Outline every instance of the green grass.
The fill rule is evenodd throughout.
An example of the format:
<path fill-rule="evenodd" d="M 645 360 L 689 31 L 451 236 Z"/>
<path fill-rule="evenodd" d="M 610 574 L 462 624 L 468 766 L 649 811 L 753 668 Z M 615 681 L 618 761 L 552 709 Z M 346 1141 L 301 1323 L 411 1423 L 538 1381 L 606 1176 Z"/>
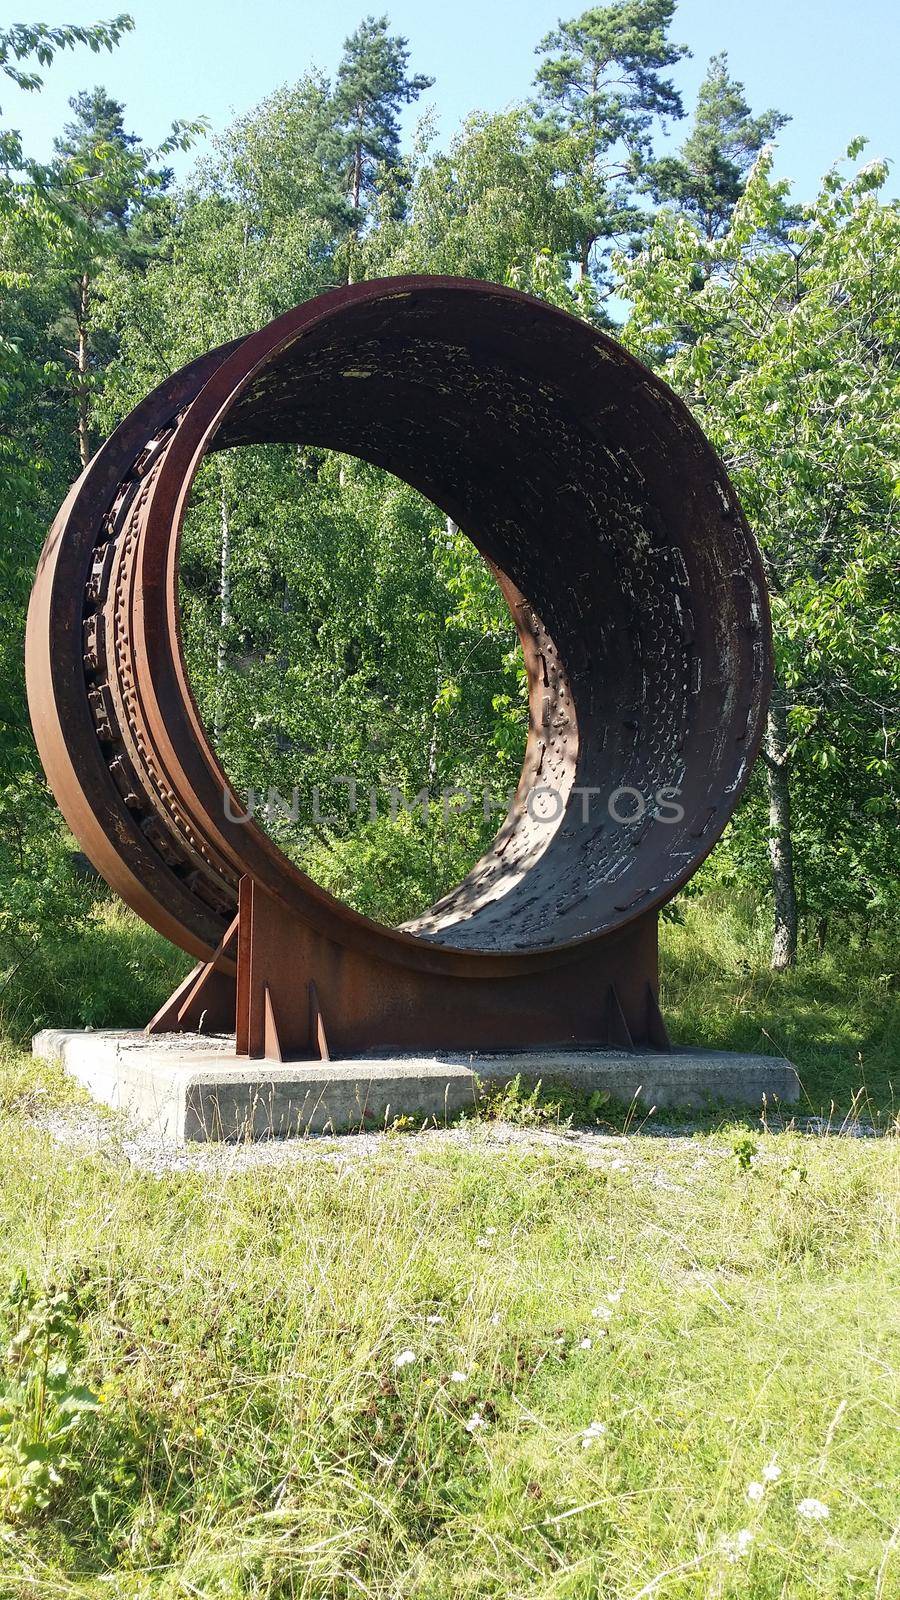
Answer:
<path fill-rule="evenodd" d="M 797 1069 L 804 1091 L 803 1110 L 838 1120 L 854 1106 L 875 1121 L 895 1118 L 900 1100 L 900 943 L 888 932 L 866 944 L 848 938 L 821 953 L 805 949 L 795 970 L 774 975 L 768 967 L 768 926 L 746 903 L 732 906 L 725 895 L 713 893 L 683 903 L 684 923 L 662 923 L 660 961 L 662 1006 L 674 1039 L 679 1043 L 786 1056 Z"/>
<path fill-rule="evenodd" d="M 450 1145 L 417 1135 L 385 1138 L 375 1155 L 353 1160 L 354 1141 L 310 1145 L 301 1159 L 276 1168 L 148 1173 L 128 1166 L 114 1132 L 97 1154 L 52 1141 L 40 1119 L 85 1102 L 58 1071 L 7 1048 L 0 1056 L 0 1280 L 19 1285 L 0 1313 L 0 1509 L 0 1600 L 673 1600 L 889 1600 L 900 1592 L 900 1317 L 900 1170 L 894 1101 L 900 1021 L 897 960 L 877 944 L 804 959 L 795 972 L 775 979 L 766 969 L 764 935 L 751 916 L 706 896 L 663 930 L 664 1005 L 678 1040 L 783 1053 L 800 1068 L 807 1110 L 822 1110 L 834 1128 L 851 1107 L 882 1126 L 885 1138 L 855 1139 L 770 1131 L 719 1111 L 688 1139 L 629 1138 L 586 1150 L 540 1142 L 555 1092 L 508 1094 L 503 1112 L 521 1125 L 518 1141 L 497 1149 L 487 1121 Z M 121 1025 L 143 1021 L 183 971 L 184 960 L 123 911 L 100 906 L 85 940 L 6 984 L 5 1027 L 18 1038 L 45 1021 Z M 64 1332 L 49 1336 L 51 1312 L 31 1305 L 32 1342 L 9 1347 L 34 1297 L 56 1291 Z M 796 1507 L 810 1498 L 829 1508 L 825 1520 L 804 1520 Z M 22 1477 L 37 1472 L 46 1504 Z"/>
<path fill-rule="evenodd" d="M 26 960 L 11 960 L 5 972 L 4 951 L 0 945 L 0 1039 L 24 1046 L 41 1027 L 142 1027 L 190 968 L 190 958 L 151 929 L 120 902 L 100 898 L 81 937 L 74 942 L 56 942 L 50 929 L 46 940 L 32 949 Z"/>
<path fill-rule="evenodd" d="M 760 1134 L 748 1145 L 745 1127 L 669 1142 L 636 1138 L 606 1147 L 598 1166 L 578 1151 L 487 1147 L 490 1129 L 473 1129 L 468 1147 L 436 1147 L 420 1137 L 386 1139 L 373 1157 L 336 1162 L 322 1145 L 298 1163 L 267 1171 L 152 1175 L 132 1170 L 114 1151 L 92 1157 L 54 1144 L 33 1120 L 33 1108 L 62 1093 L 52 1074 L 45 1096 L 8 1091 L 0 1131 L 4 1153 L 0 1281 L 23 1269 L 39 1287 L 76 1283 L 83 1348 L 71 1379 L 102 1396 L 69 1441 L 73 1462 L 47 1511 L 0 1526 L 0 1594 L 20 1600 L 181 1600 L 465 1599 L 611 1600 L 889 1598 L 900 1586 L 897 1540 L 900 1168 L 897 1142 Z M 757 1504 L 746 1493 L 773 1459 L 781 1471 Z M 804 1521 L 795 1508 L 810 1497 L 829 1507 L 827 1521 Z M 589 1449 L 582 1443 L 591 1422 L 604 1424 Z M 753 1536 L 733 1560 L 743 1529 Z"/>

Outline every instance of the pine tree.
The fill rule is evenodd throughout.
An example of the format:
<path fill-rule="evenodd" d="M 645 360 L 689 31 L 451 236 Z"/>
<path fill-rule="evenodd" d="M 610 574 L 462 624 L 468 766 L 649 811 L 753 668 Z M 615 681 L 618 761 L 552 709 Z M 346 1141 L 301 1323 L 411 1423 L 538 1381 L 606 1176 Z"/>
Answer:
<path fill-rule="evenodd" d="M 652 131 L 657 120 L 684 116 L 681 98 L 664 71 L 690 52 L 668 40 L 676 0 L 614 0 L 613 4 L 590 8 L 577 18 L 561 24 L 541 41 L 537 52 L 544 57 L 536 75 L 538 135 L 556 143 L 562 173 L 579 216 L 577 263 L 582 280 L 593 270 L 600 279 L 604 276 L 603 246 L 631 231 L 640 231 L 643 216 L 635 202 L 638 185 L 652 158 Z"/>
<path fill-rule="evenodd" d="M 174 123 L 169 137 L 157 150 L 146 149 L 137 136 L 125 131 L 123 106 L 99 86 L 73 97 L 69 103 L 76 116 L 55 142 L 55 161 L 41 180 L 63 226 L 59 242 L 59 265 L 69 280 L 69 298 L 74 329 L 68 354 L 74 366 L 78 446 L 82 465 L 86 465 L 91 456 L 90 413 L 92 382 L 93 283 L 102 265 L 114 256 L 128 255 L 132 260 L 145 258 L 152 248 L 148 225 L 173 177 L 171 169 L 154 163 L 177 147 L 186 149 L 203 124 Z"/>
<path fill-rule="evenodd" d="M 366 212 L 384 176 L 400 169 L 400 107 L 416 100 L 435 80 L 423 74 L 408 75 L 409 48 L 405 38 L 388 34 L 388 18 L 367 17 L 345 42 L 334 91 L 334 109 L 344 148 L 343 167 L 346 191 L 356 219 L 354 233 L 357 239 L 364 224 Z"/>
<path fill-rule="evenodd" d="M 119 173 L 111 174 L 109 156 L 116 152 L 126 156 L 140 147 L 139 137 L 124 130 L 124 105 L 110 97 L 103 86 L 97 85 L 90 91 L 82 91 L 68 101 L 75 118 L 65 125 L 62 135 L 54 140 L 58 172 L 68 163 L 77 167 L 85 194 L 93 184 L 90 207 L 92 219 L 124 230 L 130 213 L 137 206 L 134 193 L 123 192 Z M 167 188 L 173 176 L 170 168 L 153 175 L 157 189 Z M 113 179 L 98 191 L 95 186 L 105 174 Z"/>
<path fill-rule="evenodd" d="M 754 118 L 745 96 L 744 85 L 729 75 L 727 53 L 722 53 L 710 59 L 708 70 L 699 90 L 693 126 L 677 158 L 656 162 L 650 185 L 657 199 L 672 200 L 691 217 L 707 241 L 716 239 L 726 231 L 733 209 L 743 192 L 750 169 L 764 145 L 791 119 L 772 108 Z"/>

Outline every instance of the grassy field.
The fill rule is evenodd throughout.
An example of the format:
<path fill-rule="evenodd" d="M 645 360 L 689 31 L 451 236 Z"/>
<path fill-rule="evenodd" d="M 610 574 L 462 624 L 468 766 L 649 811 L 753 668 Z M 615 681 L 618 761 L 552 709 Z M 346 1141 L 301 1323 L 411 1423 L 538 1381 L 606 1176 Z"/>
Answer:
<path fill-rule="evenodd" d="M 751 1116 L 710 1115 L 689 1137 L 567 1139 L 551 1128 L 474 1123 L 456 1133 L 387 1134 L 379 1140 L 311 1141 L 281 1165 L 243 1171 L 239 1161 L 156 1174 L 130 1165 L 115 1126 L 98 1149 L 50 1137 L 47 1116 L 78 1118 L 78 1096 L 55 1071 L 8 1050 L 0 1068 L 0 1284 L 12 1285 L 0 1302 L 0 1600 L 501 1600 L 840 1600 L 900 1595 L 900 1145 L 892 1117 L 898 1029 L 897 968 L 868 948 L 815 959 L 775 982 L 752 925 L 689 904 L 686 923 L 665 928 L 666 1003 L 681 1039 L 783 1051 L 801 1067 L 809 1108 L 831 1113 L 831 1132 L 768 1131 Z M 94 993 L 94 1023 L 140 1021 L 179 963 L 124 913 L 106 913 L 54 980 L 56 998 Z M 885 1136 L 855 1139 L 834 1134 L 852 1105 Z M 38 1022 L 48 1000 L 8 988 L 6 1004 Z"/>
<path fill-rule="evenodd" d="M 797 1068 L 803 1089 L 803 1111 L 828 1117 L 841 1116 L 855 1106 L 875 1122 L 893 1122 L 900 1110 L 900 943 L 891 935 L 863 944 L 850 938 L 829 945 L 822 954 L 805 949 L 795 969 L 776 976 L 768 966 L 769 921 L 746 904 L 730 907 L 724 896 L 710 895 L 685 903 L 683 924 L 662 924 L 660 958 L 663 1008 L 676 1041 L 724 1049 L 743 1049 L 787 1057 Z"/>
<path fill-rule="evenodd" d="M 17 1383 L 26 1438 L 49 1444 L 51 1462 L 68 1457 L 46 1508 L 30 1500 L 15 1466 L 13 1423 L 0 1421 L 7 1517 L 0 1533 L 0 1594 L 20 1600 L 342 1597 L 536 1597 L 601 1600 L 888 1596 L 900 1592 L 900 1365 L 897 1140 L 759 1133 L 734 1125 L 675 1141 L 636 1136 L 575 1150 L 525 1134 L 497 1149 L 495 1127 L 474 1125 L 464 1136 L 388 1135 L 365 1157 L 321 1143 L 274 1171 L 151 1174 L 131 1168 L 112 1146 L 94 1155 L 54 1143 L 33 1118 L 65 1093 L 52 1074 L 36 1089 L 15 1066 L 4 1077 L 1 1277 L 16 1284 L 4 1310 L 7 1384 Z M 38 1391 L 48 1355 L 65 1369 L 38 1409 Z M 56 1308 L 30 1302 L 56 1290 Z"/>

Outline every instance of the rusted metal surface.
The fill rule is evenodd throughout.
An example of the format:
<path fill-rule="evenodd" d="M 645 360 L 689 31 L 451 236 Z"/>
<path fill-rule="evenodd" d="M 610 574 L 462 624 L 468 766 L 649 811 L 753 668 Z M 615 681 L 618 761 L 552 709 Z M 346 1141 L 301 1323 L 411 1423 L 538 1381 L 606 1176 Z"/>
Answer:
<path fill-rule="evenodd" d="M 439 277 L 367 282 L 320 297 L 173 375 L 128 416 L 76 482 L 51 531 L 36 577 L 28 624 L 27 673 L 32 720 L 44 767 L 64 815 L 97 869 L 147 922 L 200 958 L 201 965 L 153 1026 L 221 1026 L 235 1012 L 240 1041 L 253 1054 L 372 1048 L 479 1048 L 610 1040 L 624 1028 L 637 1040 L 658 1040 L 655 914 L 705 858 L 731 814 L 758 748 L 771 676 L 769 617 L 759 556 L 723 467 L 680 400 L 610 339 L 556 310 L 498 286 Z M 350 910 L 298 871 L 252 821 L 246 822 L 204 730 L 190 689 L 179 640 L 177 583 L 179 531 L 195 474 L 207 451 L 276 440 L 350 451 L 411 483 L 459 524 L 494 570 L 516 619 L 530 682 L 530 732 L 517 796 L 491 848 L 453 892 L 403 928 L 385 928 Z M 611 818 L 606 801 L 622 788 L 642 796 L 646 808 L 634 823 Z M 683 821 L 660 820 L 659 791 L 677 790 Z"/>

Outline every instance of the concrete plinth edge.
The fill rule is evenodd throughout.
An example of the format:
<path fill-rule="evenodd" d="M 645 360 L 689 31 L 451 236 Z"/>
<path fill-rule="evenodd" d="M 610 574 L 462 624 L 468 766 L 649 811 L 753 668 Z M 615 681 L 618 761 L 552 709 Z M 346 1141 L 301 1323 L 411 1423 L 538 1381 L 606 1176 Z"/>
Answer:
<path fill-rule="evenodd" d="M 259 1139 L 327 1132 L 352 1132 L 389 1126 L 400 1116 L 427 1117 L 443 1123 L 475 1108 L 478 1083 L 505 1082 L 519 1074 L 525 1079 L 564 1080 L 581 1091 L 603 1090 L 617 1100 L 661 1107 L 702 1107 L 714 1102 L 758 1108 L 766 1101 L 795 1102 L 800 1087 L 794 1067 L 782 1059 L 730 1052 L 678 1049 L 669 1051 L 557 1050 L 508 1052 L 501 1055 L 371 1056 L 336 1061 L 277 1064 L 235 1057 L 233 1038 L 185 1034 L 148 1036 L 141 1031 L 45 1030 L 34 1036 L 33 1054 L 60 1064 L 100 1102 L 128 1114 L 147 1131 L 168 1142 Z"/>

